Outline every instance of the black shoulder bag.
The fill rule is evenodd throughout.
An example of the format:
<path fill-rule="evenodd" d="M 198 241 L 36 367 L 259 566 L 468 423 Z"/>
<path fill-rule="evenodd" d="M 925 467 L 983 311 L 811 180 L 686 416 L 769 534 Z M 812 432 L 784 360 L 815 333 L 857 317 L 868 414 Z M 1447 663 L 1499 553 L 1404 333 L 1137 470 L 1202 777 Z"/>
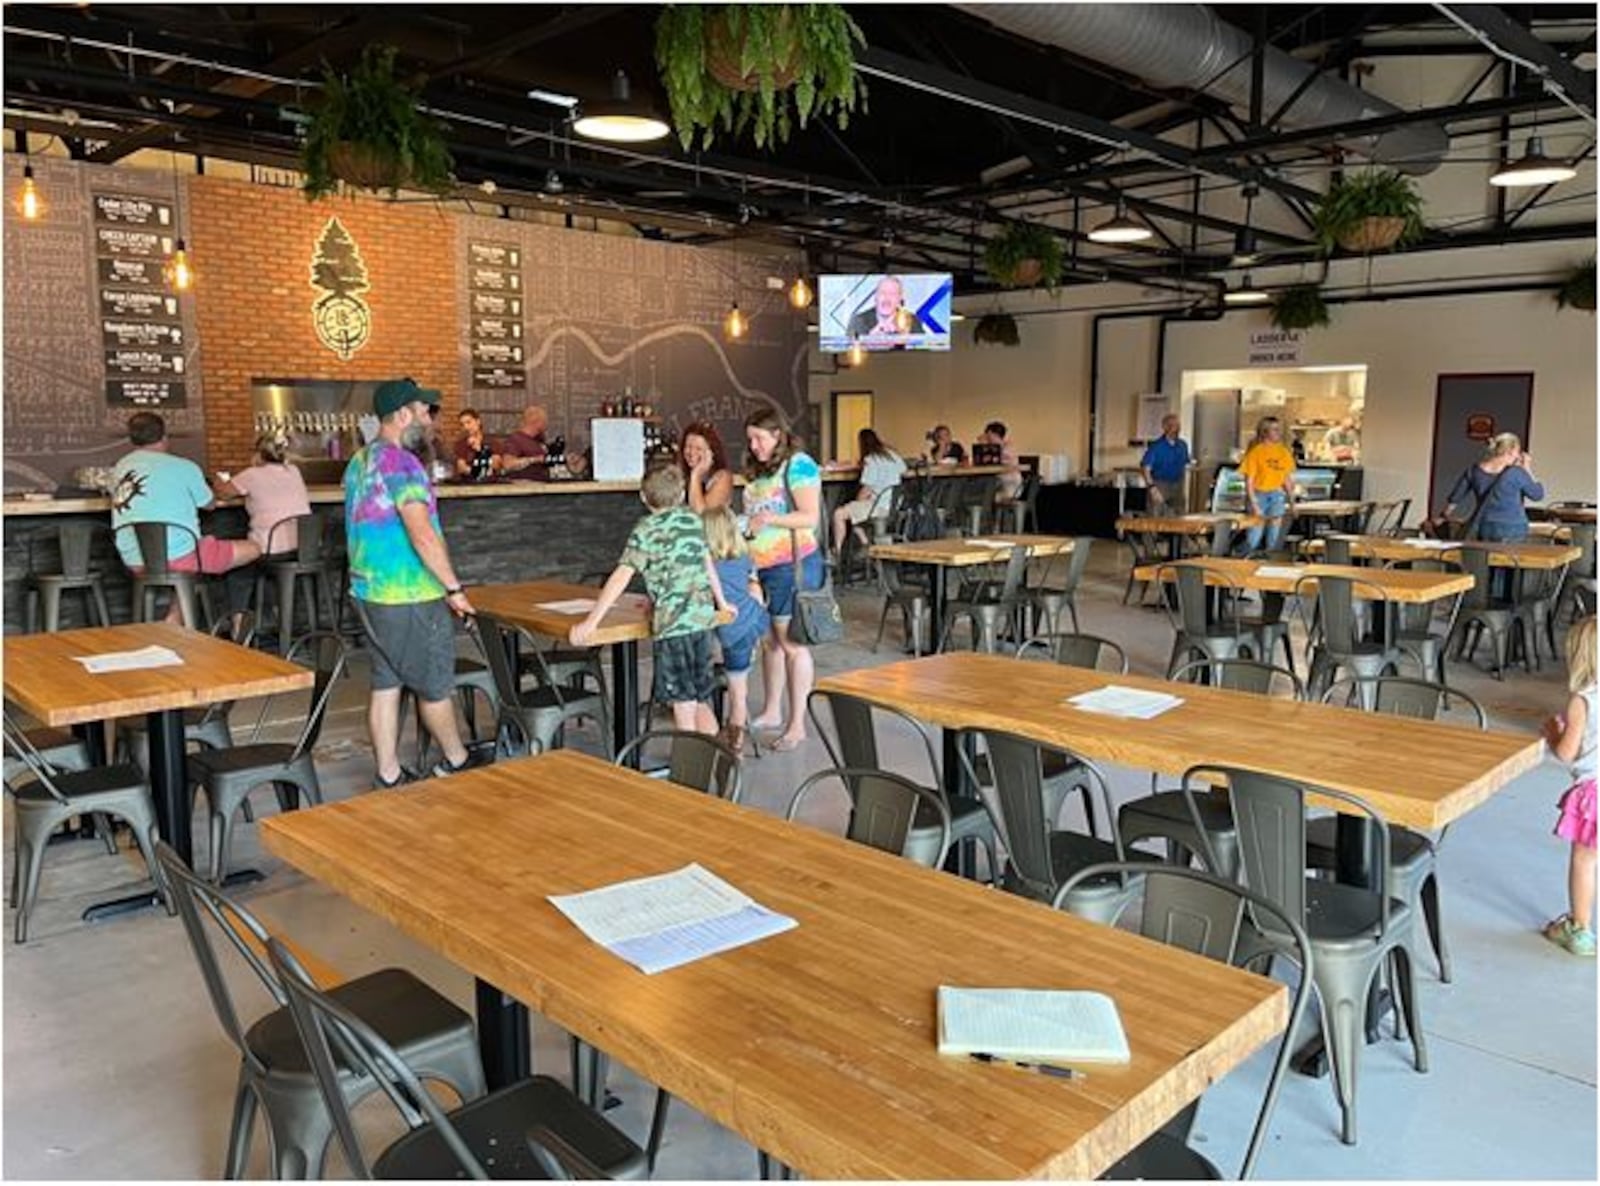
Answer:
<path fill-rule="evenodd" d="M 827 560 L 827 545 L 820 521 L 815 533 L 823 563 L 823 585 L 817 590 L 804 590 L 802 561 L 797 530 L 790 529 L 794 573 L 794 611 L 790 619 L 789 634 L 792 640 L 803 645 L 818 645 L 841 641 L 845 635 L 842 615 L 834 595 Z M 782 472 L 787 504 L 791 512 L 798 509 L 789 480 L 789 463 L 786 459 Z"/>

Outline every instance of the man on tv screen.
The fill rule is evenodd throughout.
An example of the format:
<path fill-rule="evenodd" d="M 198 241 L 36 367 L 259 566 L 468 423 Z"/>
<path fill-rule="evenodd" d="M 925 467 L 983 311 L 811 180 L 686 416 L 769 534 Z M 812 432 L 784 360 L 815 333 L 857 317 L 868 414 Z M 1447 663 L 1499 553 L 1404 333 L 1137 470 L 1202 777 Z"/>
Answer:
<path fill-rule="evenodd" d="M 853 314 L 848 325 L 852 338 L 868 339 L 886 337 L 900 337 L 928 332 L 925 325 L 915 312 L 905 307 L 903 283 L 895 276 L 885 276 L 877 283 L 873 304 Z"/>

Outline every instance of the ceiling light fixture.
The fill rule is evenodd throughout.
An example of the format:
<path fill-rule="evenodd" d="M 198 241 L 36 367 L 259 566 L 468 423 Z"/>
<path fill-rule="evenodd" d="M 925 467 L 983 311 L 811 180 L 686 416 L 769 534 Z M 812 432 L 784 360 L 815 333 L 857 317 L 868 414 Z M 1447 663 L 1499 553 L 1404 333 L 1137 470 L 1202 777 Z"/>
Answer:
<path fill-rule="evenodd" d="M 1240 287 L 1225 291 L 1223 298 L 1224 303 L 1230 305 L 1251 305 L 1264 303 L 1272 299 L 1267 291 L 1255 288 L 1252 283 L 1250 274 L 1246 272 Z"/>
<path fill-rule="evenodd" d="M 574 110 L 577 116 L 572 125 L 574 132 L 587 138 L 611 142 L 636 143 L 658 140 L 668 136 L 671 129 L 646 101 L 633 99 L 627 75 L 620 69 L 613 74 L 610 99 L 585 105 Z"/>
<path fill-rule="evenodd" d="M 43 215 L 43 204 L 37 189 L 32 166 L 29 164 L 24 166 L 22 182 L 17 203 L 20 216 L 26 221 L 35 222 Z"/>
<path fill-rule="evenodd" d="M 578 106 L 579 102 L 578 98 L 567 94 L 554 92 L 538 88 L 527 91 L 527 97 L 533 100 L 565 108 L 569 110 Z"/>
<path fill-rule="evenodd" d="M 725 336 L 731 341 L 739 341 L 747 335 L 749 328 L 748 318 L 739 310 L 738 302 L 734 301 L 724 319 L 723 328 Z"/>
<path fill-rule="evenodd" d="M 1115 215 L 1109 220 L 1091 229 L 1088 233 L 1088 237 L 1091 242 L 1118 244 L 1138 242 L 1146 240 L 1153 236 L 1153 232 L 1149 226 L 1130 217 L 1127 213 L 1124 201 L 1119 197 Z"/>
<path fill-rule="evenodd" d="M 188 292 L 192 288 L 194 281 L 194 274 L 188 259 L 185 240 L 181 237 L 176 240 L 174 252 L 168 261 L 165 270 L 166 279 L 173 291 L 180 293 Z"/>
<path fill-rule="evenodd" d="M 851 345 L 845 357 L 849 367 L 857 368 L 865 364 L 866 358 L 866 352 L 858 338 L 853 338 Z"/>
<path fill-rule="evenodd" d="M 788 301 L 795 310 L 803 310 L 810 306 L 814 298 L 814 292 L 803 276 L 797 274 L 788 290 Z"/>
<path fill-rule="evenodd" d="M 1545 156 L 1543 138 L 1536 134 L 1530 137 L 1525 154 L 1518 160 L 1508 163 L 1491 176 L 1490 185 L 1504 188 L 1518 188 L 1550 185 L 1573 179 L 1578 171 L 1563 161 Z"/>

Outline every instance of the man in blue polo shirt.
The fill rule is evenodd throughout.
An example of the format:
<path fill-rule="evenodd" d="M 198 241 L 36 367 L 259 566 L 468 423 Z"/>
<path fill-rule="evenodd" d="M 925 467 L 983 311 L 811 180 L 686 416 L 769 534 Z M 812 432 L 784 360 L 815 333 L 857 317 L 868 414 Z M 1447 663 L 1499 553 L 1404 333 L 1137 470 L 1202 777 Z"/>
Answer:
<path fill-rule="evenodd" d="M 1177 415 L 1168 413 L 1162 420 L 1163 435 L 1148 445 L 1140 464 L 1149 492 L 1151 513 L 1186 514 L 1186 476 L 1190 458 L 1189 446 L 1180 437 L 1180 420 Z"/>

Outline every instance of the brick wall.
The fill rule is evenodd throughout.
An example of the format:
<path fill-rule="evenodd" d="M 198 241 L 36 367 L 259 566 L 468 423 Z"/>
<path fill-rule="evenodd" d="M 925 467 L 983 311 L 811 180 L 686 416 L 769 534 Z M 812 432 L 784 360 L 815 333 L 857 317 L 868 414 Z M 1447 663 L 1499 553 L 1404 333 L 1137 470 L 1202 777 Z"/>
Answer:
<path fill-rule="evenodd" d="M 254 435 L 251 387 L 254 378 L 377 379 L 406 375 L 443 392 L 448 424 L 460 402 L 454 220 L 431 204 L 400 204 L 360 198 L 338 198 L 308 204 L 300 192 L 199 175 L 189 179 L 191 247 L 197 274 L 197 309 L 209 468 L 239 468 L 248 461 Z M 354 239 L 366 265 L 370 287 L 362 296 L 371 309 L 371 336 L 347 362 L 319 342 L 312 319 L 312 304 L 321 292 L 310 284 L 312 256 L 328 218 L 336 216 Z"/>

